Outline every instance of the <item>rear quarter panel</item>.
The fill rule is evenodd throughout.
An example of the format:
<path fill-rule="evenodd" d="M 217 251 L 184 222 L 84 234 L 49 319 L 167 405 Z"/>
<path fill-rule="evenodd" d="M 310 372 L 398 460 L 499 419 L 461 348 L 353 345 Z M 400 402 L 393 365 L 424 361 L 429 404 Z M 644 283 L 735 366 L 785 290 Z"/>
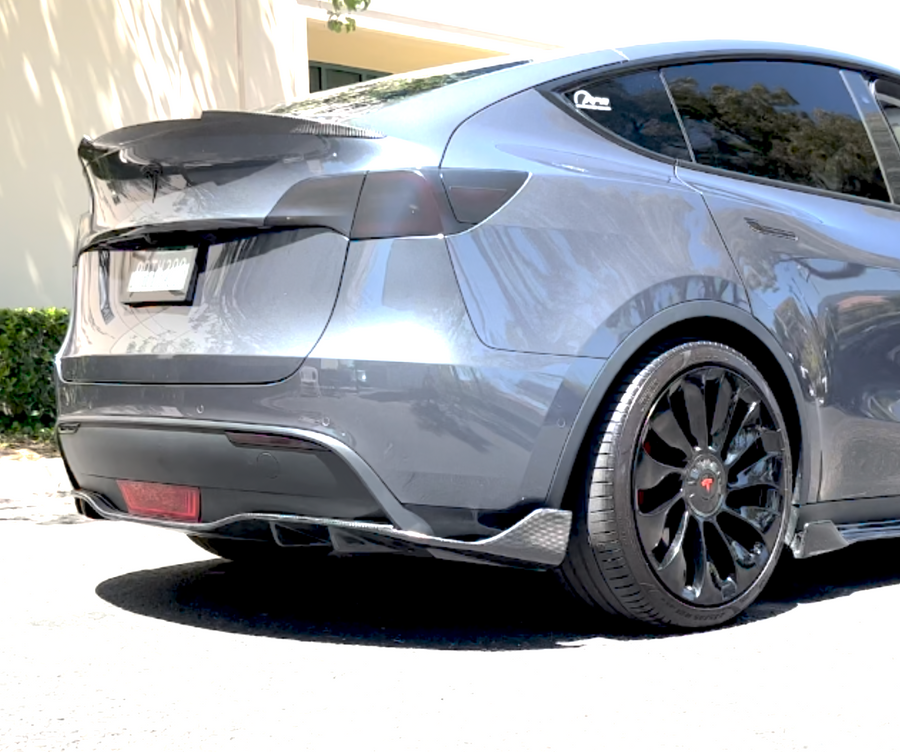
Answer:
<path fill-rule="evenodd" d="M 673 165 L 638 153 L 602 137 L 532 89 L 491 106 L 462 125 L 450 141 L 441 166 L 457 168 L 488 167 L 529 171 L 532 176 L 514 199 L 479 227 L 448 239 L 452 259 L 466 305 L 480 339 L 490 347 L 507 350 L 607 358 L 629 334 L 656 313 L 668 307 L 692 300 L 713 300 L 748 309 L 748 302 L 735 268 L 699 194 L 675 179 Z"/>

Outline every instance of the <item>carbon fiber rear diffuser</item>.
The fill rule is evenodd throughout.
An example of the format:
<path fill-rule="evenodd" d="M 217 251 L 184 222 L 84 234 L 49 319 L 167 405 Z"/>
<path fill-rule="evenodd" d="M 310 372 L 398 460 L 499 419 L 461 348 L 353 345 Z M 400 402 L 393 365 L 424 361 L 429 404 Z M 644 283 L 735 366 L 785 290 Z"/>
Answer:
<path fill-rule="evenodd" d="M 193 534 L 213 534 L 225 527 L 242 521 L 260 521 L 269 523 L 274 540 L 280 545 L 284 545 L 278 529 L 314 525 L 351 532 L 376 542 L 380 539 L 399 541 L 416 548 L 431 550 L 437 555 L 441 552 L 451 552 L 470 557 L 503 560 L 533 564 L 548 567 L 559 566 L 565 555 L 570 532 L 572 513 L 566 510 L 540 509 L 533 511 L 513 526 L 491 537 L 475 541 L 460 541 L 399 529 L 389 524 L 353 521 L 285 514 L 251 513 L 230 516 L 214 522 L 192 523 L 138 517 L 118 511 L 101 495 L 76 489 L 71 495 L 88 505 L 101 517 L 113 520 L 127 520 L 171 529 Z"/>

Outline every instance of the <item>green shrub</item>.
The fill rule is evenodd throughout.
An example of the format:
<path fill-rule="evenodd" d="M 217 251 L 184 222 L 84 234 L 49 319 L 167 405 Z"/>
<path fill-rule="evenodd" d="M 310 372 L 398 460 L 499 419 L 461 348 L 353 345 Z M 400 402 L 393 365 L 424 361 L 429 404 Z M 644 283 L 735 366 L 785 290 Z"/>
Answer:
<path fill-rule="evenodd" d="M 29 309 L 0 309 L 0 432 L 40 436 L 45 434 L 53 426 L 56 414 L 54 358 L 65 336 L 68 320 L 68 312 L 62 309 Z"/>

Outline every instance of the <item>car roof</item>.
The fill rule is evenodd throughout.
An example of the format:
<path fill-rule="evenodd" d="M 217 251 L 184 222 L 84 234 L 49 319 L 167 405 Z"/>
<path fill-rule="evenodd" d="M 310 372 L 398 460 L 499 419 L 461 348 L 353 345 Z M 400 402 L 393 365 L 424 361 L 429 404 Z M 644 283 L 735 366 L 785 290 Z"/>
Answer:
<path fill-rule="evenodd" d="M 842 66 L 873 73 L 898 77 L 900 70 L 884 63 L 830 49 L 781 42 L 716 39 L 682 41 L 638 44 L 600 49 L 563 49 L 539 53 L 530 60 L 530 64 L 508 71 L 507 76 L 511 81 L 516 75 L 534 77 L 535 73 L 546 72 L 547 81 L 560 77 L 560 69 L 567 67 L 571 75 L 610 64 L 610 54 L 616 54 L 619 63 L 658 65 L 662 66 L 694 60 L 739 58 L 793 60 Z"/>
<path fill-rule="evenodd" d="M 869 59 L 829 49 L 779 42 L 735 40 L 690 40 L 582 50 L 564 49 L 538 53 L 526 64 L 500 71 L 489 79 L 473 79 L 467 88 L 493 88 L 498 91 L 503 87 L 524 89 L 535 85 L 536 81 L 546 82 L 590 72 L 614 64 L 660 66 L 715 59 L 769 59 L 813 62 L 850 68 L 876 74 L 900 78 L 900 69 Z"/>
<path fill-rule="evenodd" d="M 376 85 L 378 81 L 402 81 L 404 76 L 420 77 L 437 73 L 481 67 L 500 68 L 488 73 L 416 95 L 359 118 L 350 118 L 345 122 L 379 131 L 417 144 L 438 161 L 451 135 L 462 122 L 491 104 L 529 89 L 584 73 L 641 65 L 670 65 L 705 59 L 752 58 L 806 61 L 853 68 L 876 74 L 900 77 L 900 71 L 879 63 L 829 50 L 791 44 L 734 40 L 699 40 L 638 45 L 584 51 L 556 50 L 526 58 L 518 56 L 494 58 L 381 79 L 357 85 L 353 88 Z"/>
<path fill-rule="evenodd" d="M 657 59 L 709 57 L 713 58 L 732 57 L 743 57 L 792 59 L 802 61 L 819 61 L 825 63 L 841 65 L 872 72 L 893 75 L 900 75 L 900 70 L 879 62 L 828 49 L 786 43 L 736 40 L 698 40 L 635 45 L 615 48 L 631 62 L 644 61 L 650 62 Z"/>

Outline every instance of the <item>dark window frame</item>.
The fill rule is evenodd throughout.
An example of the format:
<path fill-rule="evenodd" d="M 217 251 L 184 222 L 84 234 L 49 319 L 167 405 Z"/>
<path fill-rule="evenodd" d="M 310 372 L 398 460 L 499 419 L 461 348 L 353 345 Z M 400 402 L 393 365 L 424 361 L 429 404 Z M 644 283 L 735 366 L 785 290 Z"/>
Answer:
<path fill-rule="evenodd" d="M 676 108 L 659 68 L 642 69 L 632 69 L 583 80 L 558 90 L 558 94 L 567 111 L 573 112 L 579 120 L 595 126 L 605 135 L 609 135 L 621 143 L 628 145 L 641 151 L 661 158 L 669 162 L 677 162 L 683 158 L 663 153 L 652 148 L 638 143 L 619 133 L 592 116 L 586 111 L 577 107 L 570 98 L 573 93 L 579 90 L 587 90 L 615 82 L 625 78 L 649 74 L 659 82 L 660 92 L 668 103 L 674 124 L 680 136 L 684 152 L 688 158 L 693 159 L 692 151 Z"/>
<path fill-rule="evenodd" d="M 816 194 L 861 202 L 882 207 L 897 206 L 900 196 L 883 161 L 885 156 L 875 139 L 864 111 L 848 80 L 848 76 L 858 72 L 826 62 L 813 60 L 806 60 L 742 57 L 740 58 L 688 60 L 681 60 L 671 65 L 660 67 L 661 77 L 670 94 L 693 156 L 693 148 L 690 142 L 680 109 L 676 105 L 665 73 L 667 69 L 698 64 L 734 63 L 739 62 L 816 65 L 836 71 L 862 125 L 872 151 L 887 192 L 887 200 L 878 199 L 780 179 L 757 175 L 728 168 L 704 164 L 694 159 L 692 163 L 681 163 L 685 166 L 704 171 L 763 183 Z"/>
<path fill-rule="evenodd" d="M 900 81 L 885 76 L 856 73 L 857 87 L 865 87 L 860 95 L 862 99 L 867 93 L 874 101 L 871 107 L 878 112 L 880 119 L 872 118 L 872 124 L 874 132 L 873 139 L 877 145 L 879 140 L 884 141 L 884 171 L 892 186 L 895 202 L 900 204 L 900 136 L 889 121 L 885 106 L 887 104 L 900 110 Z M 885 84 L 884 88 L 890 88 L 889 92 L 878 92 L 879 84 Z"/>
<path fill-rule="evenodd" d="M 564 97 L 565 92 L 578 85 L 643 71 L 654 70 L 661 72 L 664 68 L 687 64 L 741 61 L 805 63 L 822 65 L 866 77 L 896 81 L 879 69 L 861 71 L 847 67 L 847 60 L 798 53 L 775 57 L 743 53 L 718 52 L 709 54 L 686 53 L 673 56 L 660 56 L 633 62 L 624 61 L 566 75 L 537 86 L 534 90 L 577 122 L 602 137 L 637 154 L 677 167 L 701 171 L 787 190 L 792 190 L 833 199 L 849 201 L 879 208 L 900 211 L 900 185 L 894 193 L 896 198 L 890 203 L 884 201 L 746 174 L 715 167 L 709 167 L 696 162 L 676 159 L 657 153 L 635 144 L 602 127 L 575 110 Z M 675 107 L 676 114 L 689 147 L 680 114 Z M 876 145 L 872 143 L 877 156 L 881 155 Z M 672 97 L 663 76 L 663 82 Z M 889 176 L 883 175 L 887 184 Z"/>
<path fill-rule="evenodd" d="M 573 106 L 565 95 L 574 89 L 599 84 L 606 81 L 638 73 L 655 72 L 660 78 L 680 127 L 681 122 L 658 66 L 630 66 L 623 68 L 617 64 L 584 72 L 535 87 L 538 92 L 573 119 L 599 135 L 615 143 L 636 153 L 673 166 L 683 161 L 660 153 L 635 143 L 606 128 Z M 681 130 L 688 154 L 691 154 L 690 145 L 686 138 L 682 126 Z"/>
<path fill-rule="evenodd" d="M 893 133 L 891 126 L 874 90 L 875 80 L 857 71 L 842 68 L 841 75 L 862 117 L 871 142 L 874 146 L 878 161 L 893 203 L 900 204 L 900 138 Z"/>

